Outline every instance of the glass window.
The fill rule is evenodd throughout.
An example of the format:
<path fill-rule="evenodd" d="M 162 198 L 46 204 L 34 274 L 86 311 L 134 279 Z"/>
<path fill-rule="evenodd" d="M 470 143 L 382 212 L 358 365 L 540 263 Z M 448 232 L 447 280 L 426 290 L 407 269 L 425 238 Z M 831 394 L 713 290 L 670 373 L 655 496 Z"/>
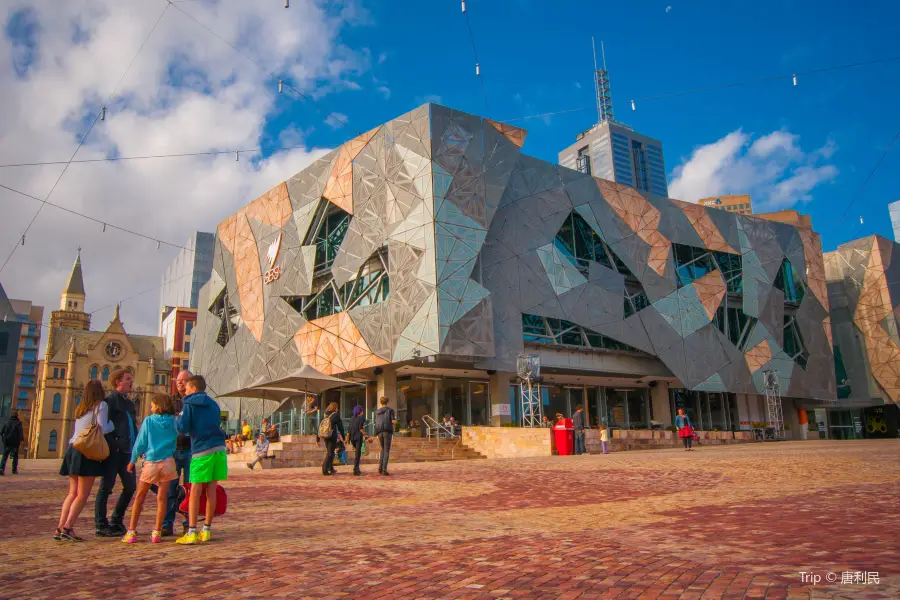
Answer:
<path fill-rule="evenodd" d="M 99 369 L 97 365 L 93 365 L 90 370 L 90 378 L 95 381 L 98 377 Z"/>
<path fill-rule="evenodd" d="M 723 393 L 715 392 L 708 392 L 708 404 L 707 427 L 710 429 L 723 431 L 728 430 L 728 425 L 726 413 L 726 403 Z"/>
<path fill-rule="evenodd" d="M 109 380 L 110 370 L 108 366 L 104 366 L 103 368 L 102 375 L 102 379 L 103 381 L 107 381 Z"/>
<path fill-rule="evenodd" d="M 28 405 L 27 399 L 21 399 L 21 398 L 17 400 L 17 410 L 26 410 L 27 408 L 27 403 Z"/>
<path fill-rule="evenodd" d="M 78 404 L 79 406 L 82 399 L 82 396 L 78 395 L 77 397 L 76 395 L 75 404 L 77 408 Z"/>
<path fill-rule="evenodd" d="M 459 423 L 463 423 L 466 416 L 466 403 L 468 391 L 468 382 L 464 380 L 450 379 L 444 379 L 439 383 L 438 398 L 438 408 L 437 415 L 440 420 L 446 417 L 452 417 Z"/>
<path fill-rule="evenodd" d="M 155 374 L 154 381 L 156 386 L 160 384 L 160 378 L 159 374 Z"/>
<path fill-rule="evenodd" d="M 313 237 L 312 243 L 316 245 L 315 266 L 315 271 L 320 272 L 331 266 L 349 227 L 350 215 L 340 208 L 324 199 L 319 210 L 326 213 L 320 217 L 318 229 Z"/>
<path fill-rule="evenodd" d="M 564 345 L 633 352 L 641 352 L 640 350 L 589 329 L 568 321 L 554 318 L 547 318 L 532 314 L 522 313 L 523 339 L 528 342 Z"/>
<path fill-rule="evenodd" d="M 48 450 L 51 451 L 57 451 L 57 431 L 52 429 L 49 435 Z"/>
<path fill-rule="evenodd" d="M 194 321 L 193 321 L 187 320 L 189 321 L 185 321 L 185 326 L 184 335 L 191 335 L 194 324 Z"/>
<path fill-rule="evenodd" d="M 0 418 L 5 418 L 9 416 L 11 412 L 12 402 L 12 397 L 9 393 L 0 398 Z"/>
<path fill-rule="evenodd" d="M 700 424 L 699 417 L 700 413 L 698 404 L 699 402 L 699 392 L 695 392 L 680 388 L 674 388 L 670 390 L 670 398 L 672 410 L 672 421 L 671 425 L 675 426 L 675 419 L 679 409 L 684 410 L 686 414 L 694 425 L 699 428 Z"/>
<path fill-rule="evenodd" d="M 187 353 L 191 352 L 190 351 L 190 341 L 185 341 L 183 344 L 183 351 Z"/>
<path fill-rule="evenodd" d="M 809 354 L 806 348 L 796 321 L 796 316 L 784 315 L 784 328 L 783 332 L 784 340 L 784 351 L 800 366 L 805 370 L 808 363 Z"/>
<path fill-rule="evenodd" d="M 52 407 L 52 413 L 56 414 L 60 412 L 61 408 L 61 396 L 58 392 L 53 396 Z"/>
<path fill-rule="evenodd" d="M 54 368 L 53 371 L 53 377 L 54 379 L 58 379 L 59 377 L 59 368 Z"/>
<path fill-rule="evenodd" d="M 628 427 L 631 429 L 648 429 L 650 419 L 648 410 L 647 394 L 645 389 L 633 389 L 626 392 L 627 397 L 628 417 Z"/>
<path fill-rule="evenodd" d="M 166 385 L 167 383 L 167 377 L 166 375 L 162 375 L 160 379 L 161 379 L 161 383 L 162 385 Z"/>
<path fill-rule="evenodd" d="M 64 368 L 60 369 L 60 377 L 63 379 L 67 378 L 66 377 L 66 370 L 67 369 Z"/>
<path fill-rule="evenodd" d="M 561 413 L 564 417 L 571 418 L 571 414 L 568 404 L 568 394 L 566 389 L 561 386 L 549 385 L 544 385 L 540 389 L 542 400 L 542 413 L 555 421 L 556 413 Z"/>
<path fill-rule="evenodd" d="M 485 382 L 470 382 L 469 388 L 470 400 L 470 414 L 468 419 L 463 424 L 475 426 L 487 426 L 491 424 L 489 385 Z"/>
<path fill-rule="evenodd" d="M 790 262 L 785 258 L 783 261 L 773 284 L 774 287 L 784 292 L 786 303 L 800 304 L 805 294 L 805 285 L 800 276 L 792 266 Z"/>
<path fill-rule="evenodd" d="M 188 371 L 190 366 L 188 360 L 183 360 L 182 363 L 182 370 Z"/>
<path fill-rule="evenodd" d="M 627 428 L 627 417 L 626 413 L 627 407 L 627 390 L 606 388 L 606 400 L 608 415 L 607 414 L 608 426 L 618 428 Z"/>
<path fill-rule="evenodd" d="M 415 378 L 402 381 L 398 379 L 397 388 L 398 394 L 398 406 L 397 415 L 399 422 L 408 424 L 410 420 L 420 424 L 424 415 L 428 415 L 433 418 L 437 417 L 437 407 L 435 402 L 436 380 Z"/>

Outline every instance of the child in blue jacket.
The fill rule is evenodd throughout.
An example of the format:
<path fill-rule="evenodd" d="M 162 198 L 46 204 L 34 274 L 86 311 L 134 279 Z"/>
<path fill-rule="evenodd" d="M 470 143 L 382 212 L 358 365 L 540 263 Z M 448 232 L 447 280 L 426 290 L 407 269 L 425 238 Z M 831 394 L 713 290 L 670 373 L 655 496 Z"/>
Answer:
<path fill-rule="evenodd" d="M 227 479 L 227 459 L 225 451 L 225 435 L 220 426 L 220 409 L 217 403 L 206 394 L 206 384 L 203 377 L 195 375 L 188 379 L 185 385 L 185 390 L 188 395 L 184 397 L 182 413 L 176 418 L 176 428 L 178 432 L 190 436 L 192 445 L 192 454 L 189 478 L 191 485 L 189 505 L 189 531 L 175 542 L 179 544 L 195 544 L 209 541 L 211 537 L 211 527 L 216 507 L 217 483 Z M 200 501 L 206 491 L 206 515 L 203 529 L 198 535 L 197 524 Z"/>
<path fill-rule="evenodd" d="M 151 543 L 161 543 L 161 530 L 166 511 L 169 482 L 178 476 L 173 456 L 177 437 L 175 426 L 175 400 L 169 396 L 162 394 L 155 394 L 151 401 L 151 415 L 144 420 L 133 446 L 130 462 L 127 467 L 128 472 L 133 473 L 138 459 L 141 455 L 145 457 L 132 510 L 130 524 L 121 542 L 131 544 L 137 542 L 137 525 L 146 495 L 154 484 L 158 487 L 157 498 L 157 509 L 155 527 L 151 534 Z"/>

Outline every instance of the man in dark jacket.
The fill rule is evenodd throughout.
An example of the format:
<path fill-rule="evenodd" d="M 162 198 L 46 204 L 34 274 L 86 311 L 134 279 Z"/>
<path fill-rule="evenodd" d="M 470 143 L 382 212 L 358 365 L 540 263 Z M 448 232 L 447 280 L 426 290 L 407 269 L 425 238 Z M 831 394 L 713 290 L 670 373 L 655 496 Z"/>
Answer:
<path fill-rule="evenodd" d="M 18 418 L 17 411 L 13 411 L 10 417 L 2 429 L 2 440 L 4 448 L 2 458 L 0 461 L 0 476 L 5 475 L 4 471 L 7 463 L 8 457 L 12 454 L 12 474 L 18 474 L 18 452 L 19 446 L 24 440 L 24 435 L 21 422 Z"/>
<path fill-rule="evenodd" d="M 110 455 L 103 463 L 104 472 L 95 501 L 95 521 L 96 535 L 103 537 L 118 537 L 123 535 L 126 531 L 123 521 L 128 506 L 135 492 L 136 484 L 135 474 L 128 472 L 127 467 L 130 461 L 132 448 L 137 433 L 136 410 L 134 402 L 126 396 L 132 392 L 134 379 L 131 373 L 120 368 L 111 375 L 110 382 L 114 389 L 105 399 L 108 406 L 108 419 L 114 426 L 114 430 L 105 436 L 110 450 Z M 123 489 L 117 501 L 110 519 L 107 520 L 108 499 L 113 490 L 117 476 L 121 482 Z"/>
<path fill-rule="evenodd" d="M 375 432 L 379 440 L 381 448 L 381 453 L 379 469 L 379 474 L 388 476 L 388 465 L 391 445 L 394 428 L 395 413 L 393 409 L 388 406 L 389 401 L 387 397 L 382 397 L 379 402 L 380 406 L 377 410 L 375 416 Z"/>
<path fill-rule="evenodd" d="M 179 433 L 176 442 L 176 449 L 173 456 L 179 478 L 172 480 L 169 485 L 169 490 L 167 498 L 167 509 L 161 532 L 161 536 L 169 536 L 173 535 L 175 515 L 178 502 L 178 489 L 180 482 L 189 483 L 189 473 L 191 457 L 191 440 L 189 436 Z M 182 400 L 186 394 L 185 385 L 187 380 L 193 376 L 190 371 L 182 370 L 175 379 L 176 392 L 175 396 L 177 413 L 182 411 Z M 183 526 L 185 532 L 188 525 L 188 521 L 184 519 Z"/>
<path fill-rule="evenodd" d="M 574 453 L 577 455 L 581 455 L 586 453 L 585 442 L 585 417 L 582 405 L 578 404 L 576 408 L 576 412 L 573 416 L 572 420 L 574 432 Z"/>

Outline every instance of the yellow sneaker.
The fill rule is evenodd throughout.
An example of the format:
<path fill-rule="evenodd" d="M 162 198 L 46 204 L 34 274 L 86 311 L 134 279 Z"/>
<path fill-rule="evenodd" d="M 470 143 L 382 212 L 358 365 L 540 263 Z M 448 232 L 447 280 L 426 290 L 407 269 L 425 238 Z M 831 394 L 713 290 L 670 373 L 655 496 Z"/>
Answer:
<path fill-rule="evenodd" d="M 199 541 L 202 542 L 209 542 L 211 539 L 211 530 L 204 530 L 206 529 L 199 531 Z"/>
<path fill-rule="evenodd" d="M 196 533 L 185 533 L 184 535 L 176 540 L 176 544 L 184 544 L 191 545 L 199 543 L 198 534 Z"/>
<path fill-rule="evenodd" d="M 137 543 L 137 535 L 135 531 L 127 531 L 121 540 L 124 543 L 128 544 L 132 544 Z"/>

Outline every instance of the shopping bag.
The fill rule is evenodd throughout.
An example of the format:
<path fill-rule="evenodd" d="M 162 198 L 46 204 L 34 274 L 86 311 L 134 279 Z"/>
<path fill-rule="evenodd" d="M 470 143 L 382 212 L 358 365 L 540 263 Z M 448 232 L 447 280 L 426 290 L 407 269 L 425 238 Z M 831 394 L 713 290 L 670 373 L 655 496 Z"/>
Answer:
<path fill-rule="evenodd" d="M 366 439 L 363 439 L 361 446 L 361 455 L 366 457 L 369 453 L 368 445 Z"/>

